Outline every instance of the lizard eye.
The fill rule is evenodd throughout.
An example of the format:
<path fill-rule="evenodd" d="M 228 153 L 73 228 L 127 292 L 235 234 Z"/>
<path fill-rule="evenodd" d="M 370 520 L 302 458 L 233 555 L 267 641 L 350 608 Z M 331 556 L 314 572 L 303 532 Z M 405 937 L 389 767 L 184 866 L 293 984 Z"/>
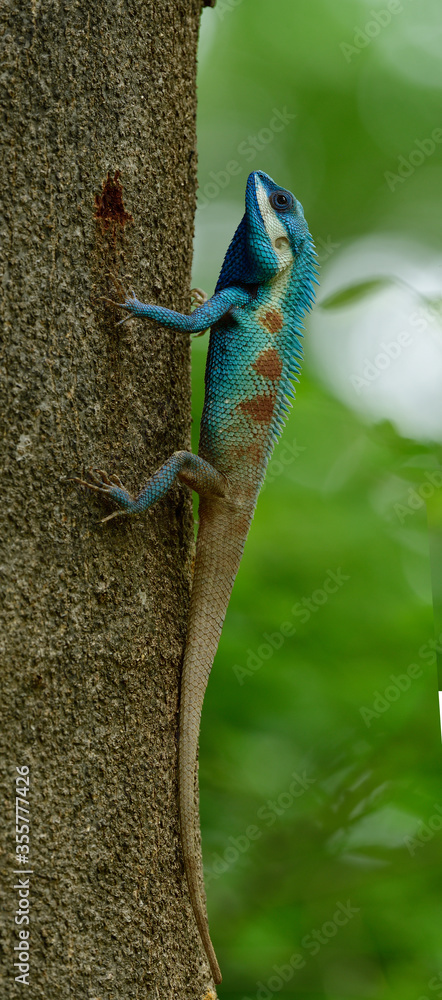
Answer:
<path fill-rule="evenodd" d="M 278 191 L 272 192 L 269 199 L 271 205 L 277 212 L 285 212 L 293 209 L 295 205 L 295 200 L 293 196 L 289 191 L 279 190 Z"/>

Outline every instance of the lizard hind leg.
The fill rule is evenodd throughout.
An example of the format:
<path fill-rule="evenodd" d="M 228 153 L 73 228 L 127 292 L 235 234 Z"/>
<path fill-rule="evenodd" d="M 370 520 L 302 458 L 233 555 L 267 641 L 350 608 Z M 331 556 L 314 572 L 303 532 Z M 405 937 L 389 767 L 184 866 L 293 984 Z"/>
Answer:
<path fill-rule="evenodd" d="M 225 491 L 226 483 L 225 477 L 206 461 L 190 452 L 180 451 L 174 453 L 152 476 L 136 497 L 133 497 L 116 476 L 108 477 L 103 470 L 95 470 L 91 482 L 77 478 L 78 483 L 104 495 L 116 502 L 123 513 L 132 514 L 141 514 L 163 497 L 164 497 L 177 479 L 201 495 L 223 496 Z"/>

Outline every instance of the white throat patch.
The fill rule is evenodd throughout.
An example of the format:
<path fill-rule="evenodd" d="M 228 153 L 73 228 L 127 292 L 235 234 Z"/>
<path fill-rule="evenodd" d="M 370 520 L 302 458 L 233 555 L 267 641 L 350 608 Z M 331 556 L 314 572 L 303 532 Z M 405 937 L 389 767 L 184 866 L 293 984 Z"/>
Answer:
<path fill-rule="evenodd" d="M 286 267 L 293 263 L 294 257 L 291 250 L 286 231 L 278 215 L 271 206 L 269 200 L 268 195 L 261 181 L 256 176 L 255 181 L 256 192 L 258 204 L 266 232 L 273 249 L 277 256 L 280 270 Z"/>

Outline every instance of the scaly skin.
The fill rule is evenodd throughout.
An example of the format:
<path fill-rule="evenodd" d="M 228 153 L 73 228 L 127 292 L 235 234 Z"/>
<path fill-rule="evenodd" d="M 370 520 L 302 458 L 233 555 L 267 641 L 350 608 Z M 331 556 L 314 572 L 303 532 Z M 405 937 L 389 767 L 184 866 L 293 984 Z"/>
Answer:
<path fill-rule="evenodd" d="M 211 327 L 205 382 L 206 388 L 198 456 L 176 451 L 152 477 L 135 500 L 116 478 L 104 475 L 87 485 L 115 499 L 122 513 L 141 513 L 163 496 L 177 479 L 200 494 L 199 525 L 189 621 L 181 688 L 179 766 L 181 838 L 188 885 L 194 913 L 215 983 L 221 983 L 221 974 L 210 937 L 205 902 L 202 893 L 202 863 L 196 844 L 198 817 L 195 813 L 194 794 L 200 721 L 204 695 L 232 589 L 269 457 L 287 409 L 286 397 L 292 395 L 290 378 L 296 378 L 302 354 L 300 320 L 312 303 L 315 277 L 314 248 L 299 202 L 262 172 L 253 172 L 247 180 L 246 211 L 229 247 L 213 297 L 199 305 L 189 317 L 154 305 L 144 305 L 132 295 L 123 305 L 128 317 L 149 317 L 168 327 L 196 333 Z"/>

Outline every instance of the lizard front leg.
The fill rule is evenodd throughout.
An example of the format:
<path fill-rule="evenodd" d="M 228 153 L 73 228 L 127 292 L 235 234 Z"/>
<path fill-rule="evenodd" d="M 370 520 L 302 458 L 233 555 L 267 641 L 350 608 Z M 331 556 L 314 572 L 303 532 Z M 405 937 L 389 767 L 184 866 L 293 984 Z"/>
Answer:
<path fill-rule="evenodd" d="M 145 304 L 138 300 L 133 292 L 123 303 L 113 303 L 124 310 L 129 314 L 120 321 L 120 325 L 131 318 L 150 318 L 164 326 L 185 332 L 194 333 L 204 331 L 224 316 L 232 309 L 250 304 L 253 295 L 241 286 L 233 286 L 225 289 L 198 305 L 192 313 L 188 315 L 171 310 L 164 307 L 151 304 Z M 200 298 L 200 290 L 198 290 L 197 302 Z"/>

